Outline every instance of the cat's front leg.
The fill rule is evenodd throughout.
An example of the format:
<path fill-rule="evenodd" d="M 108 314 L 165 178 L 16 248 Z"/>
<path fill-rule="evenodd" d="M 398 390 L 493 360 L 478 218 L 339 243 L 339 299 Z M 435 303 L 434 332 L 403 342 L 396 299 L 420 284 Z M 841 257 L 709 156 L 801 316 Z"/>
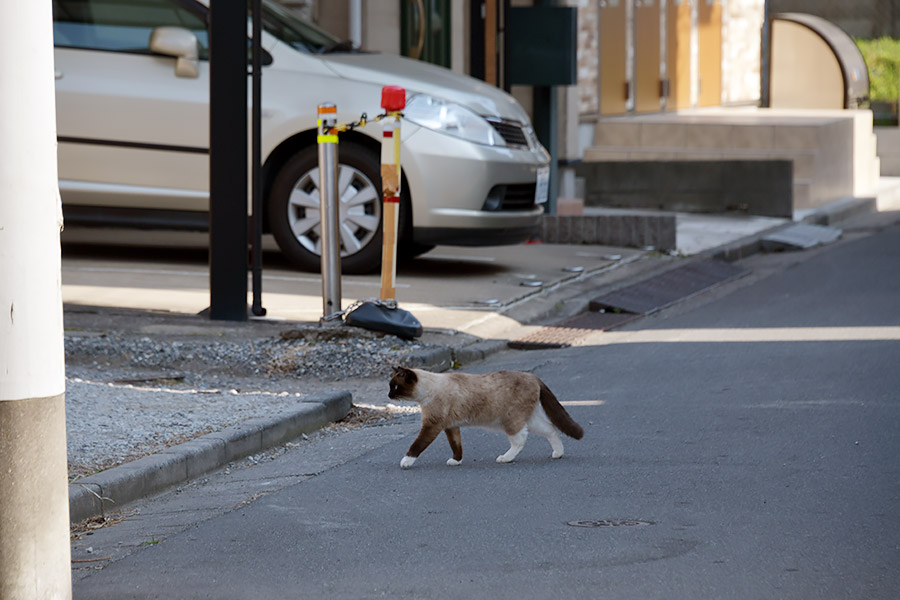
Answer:
<path fill-rule="evenodd" d="M 440 426 L 430 424 L 427 425 L 423 423 L 422 427 L 416 439 L 410 447 L 406 455 L 401 460 L 400 464 L 401 468 L 406 469 L 410 468 L 414 463 L 416 459 L 434 440 L 439 434 L 442 429 Z"/>

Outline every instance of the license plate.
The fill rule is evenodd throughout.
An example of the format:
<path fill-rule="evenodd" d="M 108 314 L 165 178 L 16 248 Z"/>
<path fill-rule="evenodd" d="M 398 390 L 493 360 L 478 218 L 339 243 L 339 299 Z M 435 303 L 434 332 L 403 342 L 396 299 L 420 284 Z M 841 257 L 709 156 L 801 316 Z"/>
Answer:
<path fill-rule="evenodd" d="M 535 204 L 542 204 L 548 201 L 549 188 L 550 166 L 539 167 L 537 171 L 537 177 L 535 199 Z"/>

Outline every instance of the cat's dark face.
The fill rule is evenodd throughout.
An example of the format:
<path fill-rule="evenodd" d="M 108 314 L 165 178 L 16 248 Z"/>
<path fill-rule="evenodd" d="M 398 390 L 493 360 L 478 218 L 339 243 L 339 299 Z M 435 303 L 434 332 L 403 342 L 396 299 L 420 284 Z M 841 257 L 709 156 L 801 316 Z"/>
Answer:
<path fill-rule="evenodd" d="M 401 367 L 396 367 L 389 385 L 389 398 L 394 399 L 401 399 L 405 398 L 410 399 L 414 396 L 414 391 L 418 378 L 414 371 Z"/>

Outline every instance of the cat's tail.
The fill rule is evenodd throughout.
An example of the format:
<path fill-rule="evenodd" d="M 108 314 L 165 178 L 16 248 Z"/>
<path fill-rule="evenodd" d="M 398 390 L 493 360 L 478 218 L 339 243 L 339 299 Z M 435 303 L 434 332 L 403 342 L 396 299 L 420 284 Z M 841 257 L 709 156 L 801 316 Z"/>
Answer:
<path fill-rule="evenodd" d="M 575 439 L 581 439 L 584 433 L 583 428 L 576 422 L 572 418 L 544 382 L 538 379 L 540 386 L 540 402 L 542 407 L 553 425 L 566 435 Z"/>

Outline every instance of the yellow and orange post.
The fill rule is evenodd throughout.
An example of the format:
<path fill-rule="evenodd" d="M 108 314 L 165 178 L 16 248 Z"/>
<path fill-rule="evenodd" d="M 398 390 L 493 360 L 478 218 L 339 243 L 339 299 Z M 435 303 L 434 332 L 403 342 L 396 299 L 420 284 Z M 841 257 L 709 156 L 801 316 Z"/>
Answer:
<path fill-rule="evenodd" d="M 381 282 L 381 300 L 395 300 L 396 257 L 397 253 L 397 233 L 399 221 L 399 202 L 401 187 L 400 153 L 401 135 L 400 119 L 402 110 L 405 106 L 405 89 L 397 86 L 385 86 L 382 91 L 381 105 L 386 114 L 383 133 L 381 169 L 383 200 L 383 242 Z"/>

